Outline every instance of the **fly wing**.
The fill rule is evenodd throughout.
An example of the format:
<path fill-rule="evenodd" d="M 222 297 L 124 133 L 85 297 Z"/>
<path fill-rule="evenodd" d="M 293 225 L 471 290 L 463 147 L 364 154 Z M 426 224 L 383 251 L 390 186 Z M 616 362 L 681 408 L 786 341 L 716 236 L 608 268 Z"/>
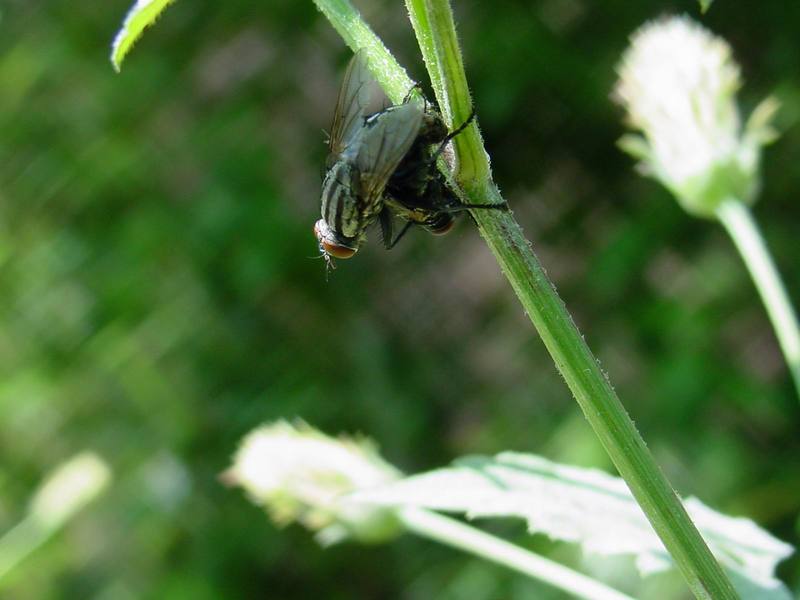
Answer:
<path fill-rule="evenodd" d="M 365 50 L 361 49 L 355 53 L 346 70 L 335 108 L 334 117 L 329 140 L 330 156 L 335 161 L 353 138 L 355 133 L 362 122 L 366 106 L 370 98 L 370 85 L 373 79 L 367 67 Z"/>
<path fill-rule="evenodd" d="M 376 210 L 382 198 L 386 184 L 408 152 L 418 135 L 422 121 L 423 109 L 418 103 L 407 103 L 389 109 L 370 118 L 370 122 L 359 136 L 355 159 L 360 176 L 360 195 L 365 205 L 365 212 L 371 212 Z"/>

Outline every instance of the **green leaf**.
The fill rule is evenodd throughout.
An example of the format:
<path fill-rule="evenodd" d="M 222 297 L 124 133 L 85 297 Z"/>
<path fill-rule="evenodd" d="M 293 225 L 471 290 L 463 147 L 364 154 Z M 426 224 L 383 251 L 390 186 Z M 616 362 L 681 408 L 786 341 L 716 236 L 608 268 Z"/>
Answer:
<path fill-rule="evenodd" d="M 138 0 L 129 11 L 121 28 L 114 39 L 112 46 L 111 61 L 115 69 L 119 72 L 122 62 L 134 44 L 146 28 L 152 24 L 173 0 Z"/>
<path fill-rule="evenodd" d="M 495 457 L 470 457 L 457 461 L 453 466 L 410 477 L 379 488 L 354 494 L 353 500 L 393 506 L 410 506 L 465 514 L 470 519 L 482 517 L 518 517 L 526 520 L 530 533 L 543 533 L 553 539 L 577 543 L 586 551 L 603 555 L 631 554 L 635 557 L 637 566 L 643 576 L 672 567 L 672 560 L 629 491 L 623 480 L 600 471 L 557 464 L 535 455 L 503 453 Z M 744 598 L 790 599 L 789 591 L 774 575 L 775 565 L 793 552 L 792 547 L 775 538 L 748 519 L 728 517 L 712 510 L 694 498 L 687 498 L 684 505 L 716 557 L 729 572 Z"/>
<path fill-rule="evenodd" d="M 773 124 L 774 118 L 780 107 L 780 102 L 774 96 L 768 96 L 758 104 L 749 117 L 745 126 L 745 139 L 756 146 L 761 146 L 773 143 L 780 135 L 778 131 Z"/>
<path fill-rule="evenodd" d="M 700 7 L 702 13 L 706 13 L 709 9 L 713 1 L 714 0 L 699 0 Z"/>
<path fill-rule="evenodd" d="M 617 142 L 618 147 L 626 153 L 638 160 L 650 163 L 652 154 L 649 144 L 645 138 L 638 134 L 629 133 L 621 136 Z"/>

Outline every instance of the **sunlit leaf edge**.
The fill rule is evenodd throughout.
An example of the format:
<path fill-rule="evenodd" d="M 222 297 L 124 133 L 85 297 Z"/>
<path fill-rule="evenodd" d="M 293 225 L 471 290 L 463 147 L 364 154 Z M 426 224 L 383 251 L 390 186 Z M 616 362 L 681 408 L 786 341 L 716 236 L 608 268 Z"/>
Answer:
<path fill-rule="evenodd" d="M 670 568 L 672 561 L 635 501 L 623 480 L 601 471 L 555 463 L 537 455 L 506 452 L 493 457 L 471 456 L 457 460 L 452 466 L 419 474 L 379 487 L 349 495 L 352 500 L 385 506 L 422 508 L 463 514 L 468 519 L 517 517 L 526 520 L 530 533 L 543 533 L 552 539 L 575 543 L 592 554 L 608 556 L 627 554 L 633 556 L 642 576 Z M 748 600 L 790 600 L 790 593 L 774 573 L 776 564 L 794 552 L 791 546 L 777 539 L 748 519 L 730 517 L 714 511 L 694 498 L 686 498 L 684 503 L 692 518 L 723 565 L 736 580 L 736 586 Z"/>
<path fill-rule="evenodd" d="M 111 61 L 116 71 L 120 71 L 122 63 L 130 50 L 146 28 L 153 24 L 161 14 L 174 0 L 137 0 L 128 13 L 112 44 Z"/>

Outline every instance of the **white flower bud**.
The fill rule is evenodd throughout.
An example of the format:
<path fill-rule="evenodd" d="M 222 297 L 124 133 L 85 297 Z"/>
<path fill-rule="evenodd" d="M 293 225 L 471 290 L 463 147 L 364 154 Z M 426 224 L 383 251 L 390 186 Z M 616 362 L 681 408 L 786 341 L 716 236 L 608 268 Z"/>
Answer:
<path fill-rule="evenodd" d="M 730 45 L 686 17 L 674 17 L 646 24 L 634 34 L 618 68 L 619 77 L 614 96 L 626 109 L 629 124 L 643 135 L 630 134 L 621 140 L 621 147 L 641 160 L 640 166 L 645 173 L 661 181 L 690 213 L 701 216 L 713 216 L 718 205 L 728 197 L 752 202 L 758 187 L 758 166 L 761 146 L 775 138 L 769 122 L 778 105 L 769 98 L 755 111 L 743 134 L 735 96 L 741 84 L 739 67 L 733 60 Z"/>
<path fill-rule="evenodd" d="M 72 458 L 55 469 L 41 485 L 31 501 L 30 508 L 30 516 L 38 524 L 46 529 L 55 529 L 60 527 L 107 488 L 111 479 L 111 471 L 107 464 L 96 454 L 89 452 L 84 452 Z"/>
<path fill-rule="evenodd" d="M 397 534 L 400 530 L 390 510 L 348 500 L 347 494 L 381 485 L 399 479 L 400 473 L 380 457 L 369 440 L 334 439 L 303 423 L 294 426 L 282 421 L 256 429 L 245 437 L 234 459 L 233 465 L 223 476 L 226 482 L 243 487 L 255 503 L 265 506 L 276 523 L 284 525 L 296 520 L 311 530 L 319 531 L 319 539 L 324 543 L 332 543 L 352 536 L 360 541 L 382 541 Z"/>

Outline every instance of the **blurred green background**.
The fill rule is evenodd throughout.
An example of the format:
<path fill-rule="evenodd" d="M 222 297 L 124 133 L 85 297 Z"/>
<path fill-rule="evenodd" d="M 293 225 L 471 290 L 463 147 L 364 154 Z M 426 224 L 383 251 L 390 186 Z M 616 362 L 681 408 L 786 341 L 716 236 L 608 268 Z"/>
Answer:
<path fill-rule="evenodd" d="M 437 467 L 460 455 L 513 449 L 538 453 L 557 461 L 612 468 L 469 219 L 444 239 L 413 230 L 393 252 L 384 252 L 375 234 L 354 260 L 341 263 L 327 283 L 311 228 L 318 215 L 324 140 L 348 50 L 309 1 L 176 3 L 146 35 L 117 76 L 107 60 L 111 40 L 129 6 L 128 0 L 101 3 L 6 0 L 0 3 L 0 535 L 24 517 L 28 500 L 47 473 L 69 456 L 89 448 L 108 461 L 115 479 L 108 491 L 3 580 L 0 597 L 13 599 L 252 598 L 563 598 L 562 594 L 416 537 L 373 548 L 345 545 L 323 550 L 298 526 L 279 531 L 241 494 L 217 481 L 242 435 L 264 421 L 299 416 L 327 432 L 362 432 L 376 439 L 388 459 L 408 472 Z M 495 2 L 454 1 L 465 60 L 496 179 L 616 388 L 676 488 L 730 514 L 750 516 L 780 538 L 798 545 L 800 497 L 800 407 L 762 307 L 737 254 L 719 226 L 688 218 L 663 189 L 637 175 L 614 143 L 622 132 L 621 111 L 609 101 L 616 63 L 632 31 L 647 19 L 682 10 L 698 17 L 696 2 L 552 0 Z M 718 0 L 702 22 L 731 41 L 747 81 L 740 97 L 745 112 L 773 91 L 784 104 L 778 120 L 784 136 L 766 152 L 763 193 L 755 212 L 794 300 L 800 303 L 800 55 L 798 3 Z M 650 598 L 684 598 L 682 584 L 673 574 L 638 582 L 628 562 L 587 564 L 572 547 L 525 537 L 521 523 L 508 521 L 490 529 L 580 568 L 599 568 L 630 593 Z M 360 1 L 362 13 L 415 78 L 426 80 L 402 1 Z M 779 573 L 795 591 L 800 587 L 800 559 L 783 562 Z"/>

